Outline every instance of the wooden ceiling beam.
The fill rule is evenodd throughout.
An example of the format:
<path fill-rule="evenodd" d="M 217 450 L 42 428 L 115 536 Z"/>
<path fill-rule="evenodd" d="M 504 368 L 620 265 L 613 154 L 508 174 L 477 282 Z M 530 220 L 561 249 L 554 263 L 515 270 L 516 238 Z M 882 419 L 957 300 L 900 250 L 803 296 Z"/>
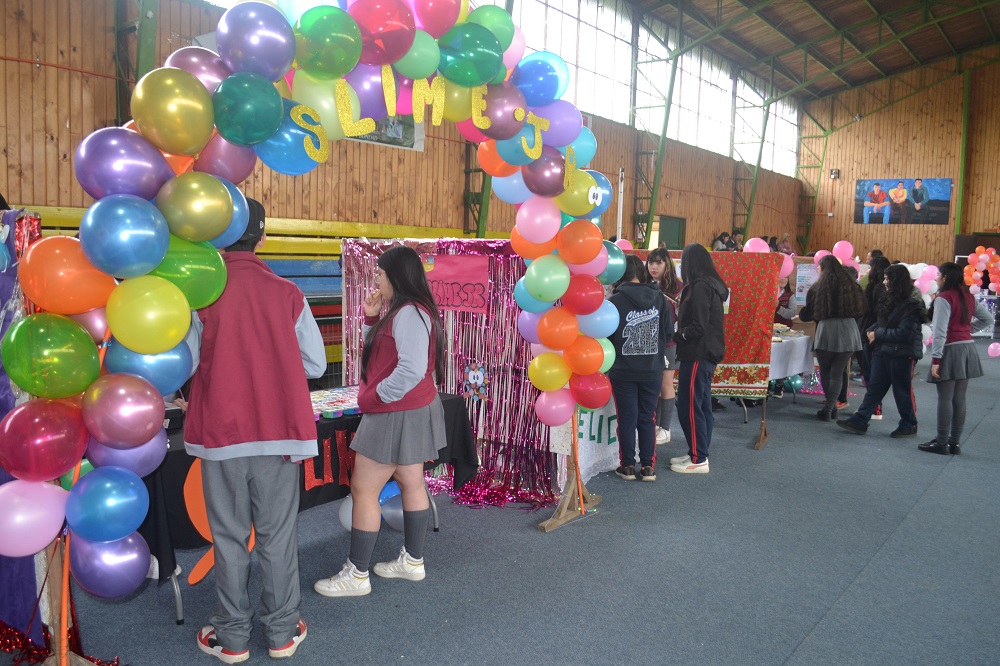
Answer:
<path fill-rule="evenodd" d="M 830 28 L 835 31 L 840 29 L 814 4 L 813 0 L 802 0 L 804 4 L 808 7 Z M 866 58 L 866 62 L 882 77 L 888 76 L 887 72 L 880 67 L 872 58 Z M 864 51 L 853 38 L 845 34 L 844 37 L 846 43 L 859 53 L 863 53 Z"/>
<path fill-rule="evenodd" d="M 921 59 L 917 57 L 907 44 L 901 40 L 898 43 L 913 60 L 918 65 L 922 64 Z M 876 18 L 881 15 L 879 10 L 874 6 L 870 0 L 864 0 L 866 5 L 872 12 Z M 896 37 L 896 32 L 888 22 L 885 22 L 885 26 L 893 37 Z"/>

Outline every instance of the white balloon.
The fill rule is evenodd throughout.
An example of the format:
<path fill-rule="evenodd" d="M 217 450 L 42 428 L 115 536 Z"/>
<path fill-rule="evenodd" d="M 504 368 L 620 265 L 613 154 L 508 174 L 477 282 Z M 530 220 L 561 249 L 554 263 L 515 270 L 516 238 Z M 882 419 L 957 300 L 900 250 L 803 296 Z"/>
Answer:
<path fill-rule="evenodd" d="M 339 519 L 342 525 L 346 530 L 350 531 L 352 527 L 353 500 L 351 495 L 349 495 L 342 500 L 339 510 Z"/>

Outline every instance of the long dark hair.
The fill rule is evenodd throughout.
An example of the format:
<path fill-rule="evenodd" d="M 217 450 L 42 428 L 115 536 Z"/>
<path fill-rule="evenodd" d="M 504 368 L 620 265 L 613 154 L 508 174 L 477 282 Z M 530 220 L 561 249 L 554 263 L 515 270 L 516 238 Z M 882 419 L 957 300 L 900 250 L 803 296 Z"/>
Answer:
<path fill-rule="evenodd" d="M 913 282 L 906 267 L 902 265 L 891 265 L 885 270 L 884 277 L 888 282 L 888 286 L 880 297 L 876 307 L 877 315 L 886 319 L 896 306 L 912 298 L 913 290 Z"/>
<path fill-rule="evenodd" d="M 443 335 L 439 313 L 427 281 L 426 274 L 419 256 L 413 249 L 405 246 L 395 246 L 385 251 L 377 260 L 378 267 L 384 271 L 393 289 L 393 296 L 386 314 L 370 331 L 365 341 L 361 362 L 361 377 L 367 381 L 366 371 L 375 339 L 383 326 L 390 325 L 392 318 L 402 307 L 412 304 L 426 310 L 430 317 L 432 331 L 428 331 L 430 338 L 434 340 L 435 370 L 439 383 L 444 377 L 444 348 Z"/>
<path fill-rule="evenodd" d="M 882 281 L 886 271 L 891 265 L 888 259 L 881 255 L 881 253 L 877 256 L 873 256 L 870 262 L 870 270 L 868 274 L 868 281 L 865 290 L 866 297 L 869 303 L 873 303 L 877 301 L 873 298 L 874 293 L 882 291 Z"/>
<path fill-rule="evenodd" d="M 969 302 L 974 300 L 972 296 L 965 287 L 963 269 L 953 262 L 947 262 L 942 264 L 938 267 L 943 280 L 940 292 L 951 290 L 957 291 L 959 296 L 959 302 L 963 321 L 969 320 L 971 316 L 970 304 Z"/>
<path fill-rule="evenodd" d="M 695 242 L 686 246 L 682 251 L 681 264 L 682 280 L 686 286 L 698 279 L 713 279 L 718 281 L 724 288 L 729 289 L 715 268 L 711 255 L 705 247 Z"/>
<path fill-rule="evenodd" d="M 663 275 L 657 283 L 661 291 L 672 298 L 676 298 L 680 286 L 676 274 L 676 268 L 668 251 L 664 248 L 658 248 L 651 251 L 647 258 L 647 272 L 649 262 L 661 262 L 665 263 L 664 271 Z"/>
<path fill-rule="evenodd" d="M 629 254 L 625 256 L 625 270 L 622 276 L 618 281 L 614 283 L 614 289 L 617 290 L 618 286 L 624 283 L 630 283 L 634 281 L 641 283 L 650 283 L 651 281 L 649 274 L 641 260 L 635 254 Z"/>
<path fill-rule="evenodd" d="M 867 310 L 863 292 L 855 281 L 851 278 L 838 259 L 832 255 L 827 255 L 820 260 L 821 275 L 809 291 L 814 291 L 815 301 L 813 308 L 815 321 L 832 318 L 857 318 L 863 316 Z"/>

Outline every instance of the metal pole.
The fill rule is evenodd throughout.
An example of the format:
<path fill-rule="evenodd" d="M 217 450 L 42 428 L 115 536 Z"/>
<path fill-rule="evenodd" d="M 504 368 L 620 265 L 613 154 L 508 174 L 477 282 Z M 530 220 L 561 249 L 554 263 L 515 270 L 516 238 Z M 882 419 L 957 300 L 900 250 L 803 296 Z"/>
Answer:
<path fill-rule="evenodd" d="M 651 194 L 644 238 L 647 248 L 656 212 L 656 206 L 663 165 L 663 161 L 667 139 L 668 122 L 677 68 L 679 60 L 679 56 L 672 60 L 670 77 L 664 107 L 664 116 L 661 136 L 657 153 Z M 681 34 L 679 31 L 679 39 Z"/>
<path fill-rule="evenodd" d="M 624 200 L 623 196 L 624 192 L 625 175 L 625 171 L 624 167 L 620 167 L 619 172 L 618 197 L 617 223 L 616 232 L 616 237 L 621 238 L 623 227 L 623 204 Z"/>
<path fill-rule="evenodd" d="M 477 238 L 485 238 L 486 236 L 490 197 L 492 189 L 492 176 L 484 172 L 481 194 L 481 199 L 477 224 Z"/>
<path fill-rule="evenodd" d="M 963 92 L 960 164 L 957 198 L 955 229 L 955 234 L 960 235 L 962 231 L 964 194 L 967 163 L 967 152 L 971 87 L 971 70 L 966 70 L 963 74 Z"/>

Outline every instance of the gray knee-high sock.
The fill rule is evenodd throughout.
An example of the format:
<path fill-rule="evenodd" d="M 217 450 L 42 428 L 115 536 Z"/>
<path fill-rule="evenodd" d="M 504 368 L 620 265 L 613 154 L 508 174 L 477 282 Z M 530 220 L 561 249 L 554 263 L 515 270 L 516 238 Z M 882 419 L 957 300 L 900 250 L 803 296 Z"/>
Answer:
<path fill-rule="evenodd" d="M 364 573 L 368 571 L 369 566 L 379 534 L 379 531 L 365 531 L 353 528 L 351 529 L 351 546 L 349 559 L 355 566 L 360 571 Z"/>
<path fill-rule="evenodd" d="M 668 431 L 670 430 L 675 403 L 675 399 L 665 399 L 661 398 L 659 399 L 657 416 L 658 426 Z"/>
<path fill-rule="evenodd" d="M 428 525 L 431 518 L 431 511 L 430 508 L 417 511 L 403 511 L 404 531 L 404 542 L 407 553 L 414 559 L 422 559 L 424 542 Z"/>

